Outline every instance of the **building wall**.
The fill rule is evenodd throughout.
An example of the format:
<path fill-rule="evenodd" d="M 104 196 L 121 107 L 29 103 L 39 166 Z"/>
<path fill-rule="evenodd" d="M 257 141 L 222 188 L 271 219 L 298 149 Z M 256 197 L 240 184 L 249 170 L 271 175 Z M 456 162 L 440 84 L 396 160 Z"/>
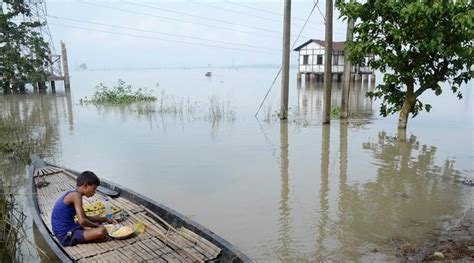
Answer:
<path fill-rule="evenodd" d="M 312 42 L 299 50 L 299 71 L 302 73 L 307 73 L 311 72 L 318 73 L 324 73 L 324 61 L 325 47 L 318 44 L 314 42 Z M 333 54 L 333 60 L 332 73 L 342 73 L 344 64 L 344 56 L 343 51 L 335 51 Z M 305 60 L 305 56 L 308 56 L 306 60 Z M 317 60 L 319 55 L 319 61 Z M 307 64 L 304 64 L 305 61 Z"/>
<path fill-rule="evenodd" d="M 299 73 L 309 73 L 324 74 L 324 63 L 325 47 L 318 44 L 313 41 L 299 50 Z M 332 73 L 343 73 L 344 69 L 344 51 L 340 50 L 335 50 L 337 51 L 333 51 L 333 60 Z M 352 72 L 357 72 L 366 74 L 370 74 L 374 71 L 369 67 L 358 67 L 352 66 Z M 319 57 L 319 63 L 318 63 L 318 55 Z M 368 60 L 369 56 L 365 59 Z M 307 59 L 304 57 L 307 56 Z M 337 62 L 334 61 L 337 60 Z M 307 62 L 307 64 L 304 63 Z"/>

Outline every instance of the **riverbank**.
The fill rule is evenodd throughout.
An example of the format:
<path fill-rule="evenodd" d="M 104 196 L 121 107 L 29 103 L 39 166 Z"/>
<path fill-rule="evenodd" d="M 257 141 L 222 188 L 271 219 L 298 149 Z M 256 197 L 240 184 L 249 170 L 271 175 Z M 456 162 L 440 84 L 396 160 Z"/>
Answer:
<path fill-rule="evenodd" d="M 413 247 L 406 243 L 397 246 L 397 256 L 401 262 L 414 262 L 437 261 L 449 261 L 470 262 L 474 261 L 474 209 L 470 209 L 464 214 L 462 218 L 455 220 L 456 221 L 441 228 L 439 232 L 432 238 L 423 242 L 421 246 L 417 247 Z"/>

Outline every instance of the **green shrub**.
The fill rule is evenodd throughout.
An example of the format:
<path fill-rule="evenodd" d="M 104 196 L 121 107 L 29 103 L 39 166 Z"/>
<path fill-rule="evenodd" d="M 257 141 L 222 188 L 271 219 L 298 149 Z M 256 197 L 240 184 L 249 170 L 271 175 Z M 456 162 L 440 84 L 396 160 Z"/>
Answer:
<path fill-rule="evenodd" d="M 334 119 L 339 118 L 341 113 L 341 108 L 338 106 L 332 106 L 331 109 L 331 117 Z"/>
<path fill-rule="evenodd" d="M 80 100 L 80 104 L 93 104 L 97 105 L 112 104 L 129 104 L 137 102 L 145 102 L 156 101 L 156 97 L 151 94 L 151 90 L 140 88 L 136 91 L 133 91 L 131 85 L 126 84 L 123 80 L 119 79 L 118 85 L 110 88 L 101 83 L 96 86 L 96 90 L 91 99 L 84 98 Z"/>

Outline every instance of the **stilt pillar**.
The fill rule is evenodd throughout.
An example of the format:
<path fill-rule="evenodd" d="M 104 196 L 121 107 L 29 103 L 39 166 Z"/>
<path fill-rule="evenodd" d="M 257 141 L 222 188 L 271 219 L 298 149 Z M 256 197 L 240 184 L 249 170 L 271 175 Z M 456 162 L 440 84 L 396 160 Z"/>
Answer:
<path fill-rule="evenodd" d="M 68 89 L 70 88 L 70 79 L 68 67 L 68 63 L 67 52 L 65 44 L 62 40 L 61 43 L 62 61 L 63 65 L 64 83 L 65 88 Z"/>
<path fill-rule="evenodd" d="M 375 74 L 371 74 L 370 79 L 371 77 L 371 84 L 374 85 L 376 80 L 376 78 Z"/>
<path fill-rule="evenodd" d="M 56 91 L 55 87 L 55 83 L 56 82 L 52 81 L 50 83 L 52 93 L 55 93 Z"/>
<path fill-rule="evenodd" d="M 314 73 L 310 73 L 310 82 L 313 83 L 316 81 L 316 74 Z"/>

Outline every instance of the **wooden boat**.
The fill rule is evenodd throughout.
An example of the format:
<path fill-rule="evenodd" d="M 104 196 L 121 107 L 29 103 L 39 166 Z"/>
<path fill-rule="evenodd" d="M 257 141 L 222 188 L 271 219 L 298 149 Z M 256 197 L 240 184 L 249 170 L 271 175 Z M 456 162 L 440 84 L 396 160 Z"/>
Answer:
<path fill-rule="evenodd" d="M 138 222 L 145 226 L 145 232 L 125 240 L 119 240 L 111 239 L 105 242 L 84 244 L 68 247 L 62 247 L 52 232 L 51 221 L 50 222 L 52 208 L 59 197 L 66 191 L 75 187 L 75 179 L 79 173 L 73 170 L 48 163 L 32 154 L 29 169 L 29 186 L 31 195 L 28 195 L 34 222 L 47 243 L 62 262 L 135 262 L 139 261 L 154 262 L 253 262 L 234 246 L 219 236 L 183 215 L 163 205 L 153 201 L 131 190 L 108 181 L 101 179 L 101 185 L 93 197 L 83 199 L 85 206 L 108 197 L 114 207 L 128 214 L 120 224 L 132 226 Z"/>

